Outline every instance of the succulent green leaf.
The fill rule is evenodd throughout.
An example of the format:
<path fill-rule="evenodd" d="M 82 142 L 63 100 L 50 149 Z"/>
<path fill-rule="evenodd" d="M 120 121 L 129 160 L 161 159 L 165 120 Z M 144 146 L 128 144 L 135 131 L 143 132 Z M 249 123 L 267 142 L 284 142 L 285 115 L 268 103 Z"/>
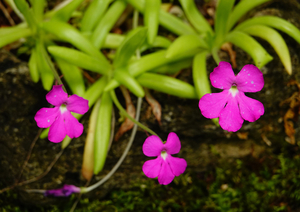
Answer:
<path fill-rule="evenodd" d="M 209 53 L 210 52 L 204 51 L 199 53 L 194 57 L 193 62 L 193 80 L 195 88 L 198 98 L 199 99 L 204 95 L 211 92 L 210 81 L 209 83 L 208 76 L 206 66 L 206 59 Z"/>
<path fill-rule="evenodd" d="M 197 95 L 193 86 L 187 83 L 175 78 L 153 73 L 145 73 L 140 75 L 137 79 L 137 80 L 142 86 L 162 92 L 172 95 L 184 98 L 195 99 L 197 99 Z"/>
<path fill-rule="evenodd" d="M 49 61 L 49 56 L 46 51 L 44 46 L 43 42 L 39 41 L 36 44 L 36 61 L 38 69 L 41 75 L 41 79 L 44 89 L 46 89 L 48 91 L 51 89 L 53 84 L 54 78 L 53 72 L 48 61 Z"/>
<path fill-rule="evenodd" d="M 70 1 L 65 5 L 58 9 L 53 16 L 52 19 L 56 19 L 63 22 L 67 22 L 70 18 L 72 14 L 84 0 L 74 0 Z"/>
<path fill-rule="evenodd" d="M 114 73 L 114 78 L 121 84 L 125 86 L 134 94 L 138 97 L 143 97 L 145 94 L 143 89 L 139 83 L 137 82 L 135 78 L 130 75 L 126 69 L 120 68 L 121 69 L 116 69 Z"/>
<path fill-rule="evenodd" d="M 228 19 L 233 7 L 235 0 L 219 0 L 219 1 L 216 12 L 215 19 L 215 26 L 214 24 L 215 30 L 215 41 L 214 46 L 218 48 L 220 48 L 224 40 L 226 33 L 226 27 Z"/>
<path fill-rule="evenodd" d="M 198 35 L 191 34 L 189 35 L 183 35 L 178 38 L 171 44 L 166 53 L 166 58 L 180 57 L 184 57 L 186 54 L 187 53 L 193 52 L 197 53 L 203 50 L 208 49 L 207 43 Z"/>
<path fill-rule="evenodd" d="M 293 38 L 300 44 L 300 30 L 295 26 L 289 22 L 281 18 L 273 16 L 262 16 L 260 17 L 255 17 L 248 20 L 238 25 L 235 29 L 236 30 L 241 30 L 244 28 L 251 27 L 249 26 L 256 25 L 266 25 L 270 27 L 272 27 L 283 32 L 287 34 Z"/>
<path fill-rule="evenodd" d="M 103 48 L 115 49 L 119 47 L 126 37 L 123 35 L 113 33 L 109 33 L 106 38 L 104 43 Z M 142 52 L 150 48 L 154 47 L 167 48 L 171 45 L 171 41 L 168 39 L 162 36 L 157 36 L 154 41 L 152 45 L 147 44 L 149 43 L 144 43 L 140 48 L 140 49 Z"/>
<path fill-rule="evenodd" d="M 269 42 L 271 45 L 275 50 L 289 75 L 292 73 L 292 69 L 291 60 L 288 48 L 284 40 L 280 34 L 275 30 L 269 27 L 262 25 L 253 25 L 248 27 L 241 30 L 242 31 L 249 34 L 250 35 L 259 37 Z"/>
<path fill-rule="evenodd" d="M 32 0 L 32 7 L 33 13 L 37 21 L 40 22 L 43 20 L 44 10 L 45 4 L 46 4 L 45 0 Z"/>
<path fill-rule="evenodd" d="M 33 48 L 31 52 L 31 54 L 28 65 L 29 67 L 30 75 L 33 82 L 37 83 L 39 80 L 39 73 L 37 63 L 37 57 L 35 48 Z"/>
<path fill-rule="evenodd" d="M 106 67 L 109 63 L 103 54 L 93 46 L 89 40 L 85 37 L 76 29 L 70 25 L 66 23 L 59 21 L 55 20 L 51 20 L 43 23 L 43 27 L 46 31 L 51 33 L 58 37 L 60 39 L 70 43 L 79 49 L 88 54 L 94 57 L 95 57 L 99 58 Z"/>
<path fill-rule="evenodd" d="M 55 58 L 56 61 L 63 75 L 63 77 L 67 83 L 73 93 L 78 95 L 81 96 L 84 94 L 85 90 L 85 86 L 83 77 L 81 71 L 77 66 L 70 64 L 63 60 L 59 58 Z"/>
<path fill-rule="evenodd" d="M 98 115 L 99 107 L 100 107 L 101 99 L 99 98 L 97 102 L 95 104 L 92 110 L 91 114 L 89 118 L 89 122 L 87 134 L 85 141 L 83 157 L 82 167 L 81 171 L 82 175 L 86 180 L 90 180 L 93 174 L 94 170 L 94 143 L 96 127 Z"/>
<path fill-rule="evenodd" d="M 208 32 L 212 34 L 213 34 L 213 31 L 211 27 L 207 21 L 202 14 L 201 14 L 196 6 L 194 1 L 188 0 L 179 0 L 188 19 L 199 33 L 204 33 Z"/>
<path fill-rule="evenodd" d="M 183 69 L 184 69 L 188 68 L 192 66 L 193 58 L 187 58 L 183 59 L 173 62 L 160 66 L 149 71 L 151 72 L 161 74 L 167 74 L 171 75 L 175 74 L 179 71 Z"/>
<path fill-rule="evenodd" d="M 159 21 L 162 26 L 174 33 L 178 35 L 189 34 L 197 34 L 193 28 L 183 22 L 183 21 L 176 17 L 162 10 L 160 10 L 159 15 Z M 144 13 L 145 9 L 145 0 L 125 0 L 138 10 L 143 13 Z"/>
<path fill-rule="evenodd" d="M 104 92 L 101 98 L 101 103 L 99 109 L 97 121 L 96 126 L 95 136 L 94 147 L 94 174 L 97 174 L 102 170 L 105 163 L 111 132 L 112 107 L 113 108 L 112 100 L 109 93 L 108 92 Z"/>
<path fill-rule="evenodd" d="M 85 11 L 80 24 L 81 25 L 80 29 L 84 32 L 88 32 L 93 31 L 97 23 L 99 23 L 104 14 L 107 9 L 109 4 L 112 0 L 95 0 L 91 2 L 86 11 Z"/>
<path fill-rule="evenodd" d="M 125 36 L 123 35 L 112 33 L 110 33 L 106 36 L 105 41 L 103 45 L 103 48 L 115 49 L 119 47 L 124 40 L 125 38 Z"/>
<path fill-rule="evenodd" d="M 225 41 L 230 42 L 239 47 L 249 54 L 253 59 L 257 67 L 260 68 L 262 67 L 273 59 L 263 47 L 253 38 L 247 34 L 239 31 L 232 31 L 226 36 Z"/>
<path fill-rule="evenodd" d="M 5 27 L 2 31 L 2 29 L 0 29 L 0 48 L 4 46 L 20 39 L 21 38 L 27 37 L 33 34 L 31 29 L 27 28 L 9 27 L 12 29 L 5 30 Z"/>
<path fill-rule="evenodd" d="M 24 0 L 14 0 L 14 2 L 18 10 L 21 12 L 25 19 L 29 27 L 35 32 L 37 26 L 36 23 L 35 17 L 34 17 L 32 9 L 30 8 L 29 7 L 28 3 Z"/>
<path fill-rule="evenodd" d="M 109 63 L 108 65 L 99 59 L 74 49 L 72 49 L 65 47 L 54 46 L 50 46 L 49 45 L 48 50 L 54 57 L 60 58 L 71 64 L 78 66 L 82 68 L 102 74 L 107 75 L 111 67 Z"/>
<path fill-rule="evenodd" d="M 249 11 L 254 8 L 266 2 L 271 1 L 269 0 L 244 0 L 242 1 L 241 1 L 235 6 L 233 10 L 229 16 L 226 28 L 227 28 L 227 32 L 231 30 L 232 27 L 236 24 L 239 19 Z"/>
<path fill-rule="evenodd" d="M 151 70 L 155 68 L 171 62 L 177 61 L 178 59 L 177 57 L 171 58 L 165 58 L 166 50 L 162 50 L 151 54 L 146 55 L 135 61 L 129 64 L 128 63 L 127 69 L 130 75 L 134 77 L 136 77 L 145 72 Z M 106 90 L 110 90 L 115 88 L 119 86 L 120 84 L 114 79 L 112 79 L 108 84 L 106 87 Z M 185 54 L 184 58 L 181 58 L 181 59 L 193 57 L 193 55 L 196 53 L 192 52 L 188 52 L 190 53 Z"/>
<path fill-rule="evenodd" d="M 141 46 L 145 40 L 147 35 L 147 28 L 141 27 L 137 27 L 137 28 L 129 32 L 120 46 L 117 50 L 116 55 L 114 59 L 113 64 L 115 68 L 118 68 L 127 64 L 129 60 L 134 54 L 135 53 L 137 48 Z"/>
<path fill-rule="evenodd" d="M 159 13 L 161 4 L 161 0 L 146 0 L 145 4 L 144 19 L 145 26 L 148 27 L 147 40 L 150 45 L 152 45 L 157 35 L 157 33 L 159 25 Z"/>
<path fill-rule="evenodd" d="M 102 48 L 103 45 L 105 41 L 105 39 L 107 35 L 114 25 L 118 19 L 125 9 L 126 8 L 126 4 L 125 2 L 121 0 L 117 0 L 112 4 L 104 15 L 99 23 L 96 27 L 91 37 L 91 41 L 94 46 L 98 49 Z"/>

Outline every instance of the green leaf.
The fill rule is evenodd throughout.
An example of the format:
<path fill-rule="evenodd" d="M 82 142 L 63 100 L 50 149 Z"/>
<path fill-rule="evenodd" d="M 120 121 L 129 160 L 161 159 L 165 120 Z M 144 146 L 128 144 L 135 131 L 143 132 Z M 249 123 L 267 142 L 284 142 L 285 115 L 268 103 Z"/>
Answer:
<path fill-rule="evenodd" d="M 263 47 L 254 39 L 245 33 L 238 31 L 233 31 L 227 35 L 225 39 L 225 41 L 230 42 L 239 47 L 249 54 L 253 59 L 257 67 L 260 68 L 262 67 L 273 59 Z"/>
<path fill-rule="evenodd" d="M 115 49 L 119 47 L 126 37 L 123 35 L 113 33 L 109 33 L 106 38 L 104 43 L 103 48 Z M 140 48 L 141 52 L 142 52 L 150 48 L 157 47 L 163 48 L 167 48 L 171 45 L 171 41 L 168 39 L 162 36 L 157 36 L 152 45 L 149 45 L 149 44 L 145 42 Z"/>
<path fill-rule="evenodd" d="M 88 32 L 93 31 L 96 25 L 96 24 L 100 22 L 104 14 L 108 7 L 108 6 L 112 0 L 95 0 L 91 2 L 86 11 L 85 11 L 80 24 L 81 25 L 80 29 L 84 32 Z"/>
<path fill-rule="evenodd" d="M 239 19 L 249 11 L 255 7 L 271 0 L 244 0 L 242 1 L 241 1 L 235 6 L 233 10 L 229 16 L 226 28 L 228 29 L 225 31 L 229 32 L 234 25 L 236 24 Z"/>
<path fill-rule="evenodd" d="M 172 77 L 151 73 L 144 73 L 137 78 L 137 80 L 142 86 L 162 92 L 172 95 L 184 98 L 197 99 L 197 95 L 193 86 L 187 83 Z"/>
<path fill-rule="evenodd" d="M 179 71 L 183 69 L 185 69 L 191 67 L 192 65 L 193 58 L 187 58 L 183 59 L 173 62 L 160 66 L 149 71 L 151 72 L 161 74 L 167 74 L 171 75 L 175 74 Z"/>
<path fill-rule="evenodd" d="M 262 25 L 253 25 L 248 27 L 241 30 L 242 31 L 249 34 L 250 35 L 259 37 L 265 40 L 270 43 L 277 53 L 285 68 L 289 75 L 292 73 L 292 69 L 291 60 L 288 48 L 284 40 L 280 34 L 275 30 L 269 27 Z"/>
<path fill-rule="evenodd" d="M 43 20 L 44 10 L 45 4 L 46 4 L 45 0 L 33 0 L 32 3 L 32 7 L 33 13 L 37 21 L 40 22 Z"/>
<path fill-rule="evenodd" d="M 116 69 L 114 73 L 114 78 L 121 84 L 125 86 L 134 94 L 138 97 L 143 97 L 145 94 L 143 89 L 139 83 L 137 82 L 135 78 L 130 75 L 126 69 L 120 68 L 122 69 Z M 110 90 L 109 88 L 108 90 Z"/>
<path fill-rule="evenodd" d="M 94 167 L 94 143 L 96 127 L 98 115 L 99 107 L 100 107 L 101 99 L 99 98 L 92 110 L 89 120 L 88 130 L 85 142 L 84 149 L 82 167 L 81 171 L 82 175 L 86 180 L 90 180 L 92 178 Z"/>
<path fill-rule="evenodd" d="M 208 79 L 208 76 L 206 67 L 206 59 L 209 53 L 210 52 L 204 51 L 200 53 L 199 53 L 194 57 L 193 64 L 193 80 L 195 88 L 198 98 L 199 99 L 204 95 L 208 93 L 211 93 L 211 88 L 210 83 Z M 215 124 L 215 125 L 219 126 L 218 119 L 219 118 L 213 118 L 212 120 Z"/>
<path fill-rule="evenodd" d="M 255 17 L 248 20 L 238 25 L 235 29 L 236 30 L 241 30 L 244 28 L 251 27 L 249 26 L 256 25 L 266 25 L 270 27 L 272 27 L 283 32 L 287 34 L 293 38 L 300 44 L 300 30 L 295 26 L 289 22 L 281 18 L 273 16 L 262 16 L 260 17 Z"/>
<path fill-rule="evenodd" d="M 189 34 L 197 34 L 194 30 L 193 28 L 186 24 L 181 20 L 173 15 L 170 14 L 162 10 L 160 10 L 159 15 L 159 21 L 162 26 L 174 33 L 178 35 Z M 145 0 L 125 0 L 138 10 L 143 13 L 144 13 L 145 9 Z"/>
<path fill-rule="evenodd" d="M 70 1 L 65 5 L 55 12 L 55 13 L 52 17 L 52 19 L 57 19 L 58 21 L 67 22 L 70 18 L 72 14 L 84 0 L 73 0 L 71 1 Z"/>
<path fill-rule="evenodd" d="M 193 62 L 193 80 L 195 88 L 198 98 L 199 99 L 204 95 L 211 92 L 210 82 L 209 82 L 207 73 L 206 64 L 206 59 L 209 53 L 210 52 L 204 51 L 199 53 L 194 57 Z"/>
<path fill-rule="evenodd" d="M 31 51 L 31 54 L 28 65 L 29 67 L 30 75 L 33 82 L 37 83 L 39 80 L 39 73 L 37 63 L 37 59 L 36 50 L 34 47 Z"/>
<path fill-rule="evenodd" d="M 148 27 L 147 39 L 149 44 L 152 45 L 157 35 L 157 33 L 159 25 L 159 13 L 161 4 L 161 0 L 146 0 L 144 15 L 144 22 L 146 27 Z"/>
<path fill-rule="evenodd" d="M 105 39 L 107 35 L 114 25 L 121 15 L 125 9 L 126 8 L 126 4 L 125 2 L 121 0 L 117 0 L 111 5 L 99 23 L 96 27 L 91 37 L 91 41 L 94 46 L 98 49 L 102 48 L 103 45 L 105 41 Z"/>
<path fill-rule="evenodd" d="M 4 30 L 0 29 L 0 48 L 4 46 L 20 39 L 21 38 L 27 37 L 33 34 L 32 30 L 28 28 L 25 28 L 11 27 L 12 28 L 8 30 Z"/>
<path fill-rule="evenodd" d="M 46 51 L 44 45 L 42 41 L 37 41 L 36 46 L 36 61 L 38 69 L 41 75 L 41 79 L 44 89 L 46 89 L 48 92 L 52 87 L 54 79 L 54 76 L 52 68 L 49 63 L 49 56 Z"/>
<path fill-rule="evenodd" d="M 110 140 L 111 130 L 112 109 L 113 107 L 112 100 L 109 93 L 108 92 L 104 92 L 101 98 L 100 108 L 99 109 L 97 121 L 95 134 L 94 149 L 94 174 L 98 174 L 103 168 L 107 155 L 109 140 Z"/>
<path fill-rule="evenodd" d="M 230 15 L 232 8 L 234 4 L 235 0 L 219 0 L 219 1 L 216 12 L 215 19 L 215 26 L 214 24 L 215 30 L 215 39 L 214 46 L 218 48 L 220 48 L 224 41 L 224 40 L 226 33 L 226 27 L 229 15 Z"/>
<path fill-rule="evenodd" d="M 100 60 L 77 50 L 68 48 L 66 47 L 52 46 L 48 46 L 48 51 L 55 57 L 60 58 L 71 64 L 78 66 L 82 68 L 102 74 L 107 75 L 109 71 L 111 68 L 110 64 L 107 65 Z"/>
<path fill-rule="evenodd" d="M 89 54 L 94 57 L 96 57 L 107 67 L 109 63 L 103 54 L 94 47 L 89 40 L 85 37 L 76 29 L 70 25 L 66 23 L 60 21 L 54 20 L 50 20 L 52 21 L 44 22 L 43 27 L 46 31 L 51 33 L 58 37 L 60 39 L 70 43 L 76 47 L 84 52 Z"/>
<path fill-rule="evenodd" d="M 117 50 L 116 55 L 113 62 L 114 67 L 117 68 L 121 67 L 127 64 L 129 60 L 133 55 L 136 51 L 136 49 L 142 45 L 145 40 L 147 33 L 147 28 L 141 27 L 137 27 L 137 28 L 129 32 L 125 39 Z"/>
<path fill-rule="evenodd" d="M 35 32 L 37 27 L 35 18 L 32 11 L 29 7 L 29 6 L 25 0 L 14 0 L 14 2 L 19 11 L 21 12 L 25 19 L 29 27 Z"/>
<path fill-rule="evenodd" d="M 77 96 L 81 96 L 84 94 L 85 90 L 85 86 L 83 77 L 81 71 L 77 66 L 70 64 L 59 58 L 55 58 L 56 61 L 63 75 L 63 77 L 67 83 L 73 93 L 79 95 Z"/>
<path fill-rule="evenodd" d="M 165 56 L 166 52 L 165 50 L 161 50 L 151 54 L 146 55 L 135 61 L 129 64 L 128 63 L 127 69 L 130 75 L 134 77 L 135 77 L 145 72 L 168 63 L 173 62 L 178 60 L 178 58 L 166 58 Z M 119 86 L 120 84 L 114 79 L 112 79 L 108 84 L 106 88 L 106 90 L 110 90 L 115 88 Z M 187 53 L 184 58 L 187 58 L 192 57 L 194 53 L 192 51 L 192 55 L 191 53 Z"/>
<path fill-rule="evenodd" d="M 190 0 L 179 0 L 188 19 L 199 33 L 204 33 L 208 32 L 212 34 L 214 33 L 211 27 L 207 21 L 199 11 L 195 4 L 195 2 Z"/>
<path fill-rule="evenodd" d="M 112 33 L 110 33 L 106 36 L 105 41 L 103 45 L 103 48 L 115 49 L 119 47 L 124 40 L 125 38 L 125 36 L 123 35 Z"/>
<path fill-rule="evenodd" d="M 208 49 L 208 46 L 206 42 L 201 38 L 197 35 L 192 34 L 188 35 L 183 35 L 178 38 L 171 44 L 166 53 L 166 58 L 171 58 L 176 57 L 180 58 L 185 57 L 187 53 L 189 53 L 194 52 L 195 54 L 205 49 Z"/>

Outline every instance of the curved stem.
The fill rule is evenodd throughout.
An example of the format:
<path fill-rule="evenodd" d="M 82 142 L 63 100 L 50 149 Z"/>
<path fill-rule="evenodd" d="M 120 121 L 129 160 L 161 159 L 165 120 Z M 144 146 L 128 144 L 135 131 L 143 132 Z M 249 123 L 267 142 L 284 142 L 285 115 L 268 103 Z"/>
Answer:
<path fill-rule="evenodd" d="M 124 115 L 133 122 L 141 128 L 153 135 L 159 136 L 156 133 L 144 125 L 132 118 L 121 105 L 118 100 L 114 91 L 113 89 L 111 92 L 110 90 L 110 94 L 112 99 L 114 103 L 123 115 Z"/>
<path fill-rule="evenodd" d="M 133 142 L 137 129 L 137 124 L 135 124 L 132 131 L 130 139 L 120 159 L 119 160 L 109 173 L 102 179 L 98 182 L 93 185 L 86 188 L 81 188 L 81 193 L 85 193 L 89 192 L 94 189 L 98 187 L 108 180 L 115 172 L 119 167 L 120 166 L 127 155 Z M 139 119 L 140 111 L 141 110 L 142 98 L 138 98 L 137 109 L 136 121 L 140 120 Z"/>

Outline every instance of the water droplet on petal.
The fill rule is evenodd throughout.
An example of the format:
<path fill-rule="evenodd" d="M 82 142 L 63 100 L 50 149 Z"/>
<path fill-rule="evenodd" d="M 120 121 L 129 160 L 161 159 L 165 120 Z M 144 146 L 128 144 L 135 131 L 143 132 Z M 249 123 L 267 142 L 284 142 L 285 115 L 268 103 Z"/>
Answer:
<path fill-rule="evenodd" d="M 50 122 L 50 120 L 46 120 L 49 122 Z"/>
<path fill-rule="evenodd" d="M 255 82 L 251 81 L 251 85 L 252 84 Z"/>

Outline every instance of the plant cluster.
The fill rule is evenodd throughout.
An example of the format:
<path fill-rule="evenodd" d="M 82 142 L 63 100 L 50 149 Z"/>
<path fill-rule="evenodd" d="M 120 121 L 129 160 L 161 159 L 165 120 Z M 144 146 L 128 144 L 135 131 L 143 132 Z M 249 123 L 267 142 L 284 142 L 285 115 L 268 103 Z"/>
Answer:
<path fill-rule="evenodd" d="M 183 173 L 187 165 L 185 160 L 170 156 L 179 152 L 181 144 L 176 134 L 171 132 L 165 144 L 151 129 L 138 122 L 139 118 L 142 98 L 148 93 L 147 88 L 182 98 L 198 99 L 201 112 L 206 117 L 212 119 L 226 131 L 238 131 L 245 120 L 252 122 L 264 114 L 263 103 L 245 96 L 244 92 L 259 92 L 264 86 L 263 74 L 259 69 L 272 60 L 271 56 L 254 37 L 258 37 L 267 41 L 275 50 L 288 74 L 292 73 L 291 58 L 285 41 L 276 30 L 284 32 L 300 43 L 300 30 L 284 19 L 273 16 L 265 16 L 255 17 L 239 22 L 244 15 L 254 8 L 272 0 L 242 0 L 235 4 L 236 0 L 218 0 L 213 28 L 197 8 L 193 0 L 178 0 L 189 22 L 188 24 L 165 11 L 160 0 L 93 0 L 79 15 L 79 25 L 73 25 L 68 22 L 72 17 L 83 0 L 72 0 L 64 2 L 58 7 L 44 13 L 46 0 L 7 0 L 23 22 L 14 27 L 0 28 L 0 48 L 21 38 L 30 41 L 30 53 L 29 66 L 31 77 L 34 82 L 41 80 L 44 88 L 50 92 L 46 95 L 47 100 L 55 108 L 43 108 L 37 112 L 35 119 L 39 128 L 46 128 L 40 136 L 56 143 L 62 141 L 62 148 L 66 148 L 73 138 L 79 137 L 83 131 L 83 126 L 77 121 L 91 108 L 88 134 L 86 139 L 82 169 L 82 175 L 88 180 L 103 169 L 112 137 L 112 123 L 113 105 L 117 106 L 121 113 L 135 124 L 131 138 L 120 160 L 107 176 L 94 185 L 83 189 L 68 185 L 60 189 L 45 191 L 46 195 L 67 196 L 75 192 L 88 192 L 104 183 L 116 170 L 125 158 L 134 138 L 137 126 L 152 134 L 144 143 L 143 150 L 145 155 L 158 158 L 146 162 L 143 167 L 145 175 L 152 178 L 158 177 L 159 184 L 169 184 L 177 176 Z M 245 65 L 240 72 L 235 76 L 229 63 L 220 60 L 218 53 L 221 47 L 228 42 L 240 47 L 252 57 L 254 64 Z M 138 98 L 136 116 L 132 117 L 120 104 L 114 90 L 121 85 L 123 89 L 128 90 Z M 132 29 L 123 34 L 110 33 L 112 28 L 129 5 L 134 6 L 133 24 Z M 193 85 L 170 76 L 187 67 L 192 67 Z M 212 55 L 217 67 L 210 74 L 211 85 L 224 91 L 212 95 L 205 60 Z M 172 43 L 168 38 L 159 35 L 159 25 L 178 36 Z M 98 73 L 99 78 L 92 83 L 86 82 L 82 70 Z M 143 15 L 143 26 L 138 26 L 139 12 Z M 116 50 L 108 54 L 104 54 L 104 49 Z M 65 85 L 74 95 L 68 96 Z M 218 193 L 211 198 L 219 199 Z M 64 84 L 59 76 L 63 75 Z M 229 195 L 236 195 L 228 190 Z"/>

